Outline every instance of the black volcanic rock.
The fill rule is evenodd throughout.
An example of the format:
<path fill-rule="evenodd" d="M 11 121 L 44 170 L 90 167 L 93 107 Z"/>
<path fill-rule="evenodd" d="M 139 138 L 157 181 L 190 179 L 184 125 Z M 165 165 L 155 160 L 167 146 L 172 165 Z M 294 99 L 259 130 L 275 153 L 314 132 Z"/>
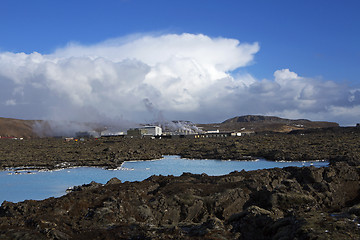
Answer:
<path fill-rule="evenodd" d="M 179 177 L 167 176 L 153 176 L 141 182 L 129 182 L 121 183 L 113 179 L 112 184 L 98 185 L 92 183 L 90 187 L 83 188 L 59 198 L 52 198 L 41 201 L 26 201 L 19 203 L 4 202 L 0 208 L 0 239 L 7 239 L 357 239 L 360 235 L 359 223 L 360 185 L 360 169 L 343 163 L 338 163 L 326 168 L 314 168 L 316 167 L 275 169 L 246 172 L 234 172 L 224 176 L 210 177 L 205 174 L 199 175 L 186 173 Z"/>
<path fill-rule="evenodd" d="M 235 159 L 241 160 L 264 157 L 270 160 L 330 160 L 330 166 L 322 168 L 306 167 L 234 172 L 227 175 L 215 177 L 185 173 L 181 177 L 167 176 L 153 176 L 141 182 L 122 182 L 114 178 L 104 185 L 93 182 L 76 187 L 68 194 L 59 198 L 51 198 L 41 201 L 26 201 L 19 203 L 4 202 L 0 208 L 0 239 L 359 239 L 360 179 L 360 127 L 344 128 L 331 128 L 294 131 L 288 134 L 267 132 L 244 137 L 185 139 L 131 139 L 117 138 L 87 139 L 82 142 L 67 142 L 61 139 L 5 140 L 0 141 L 0 167 L 34 166 L 48 168 L 58 168 L 83 165 L 88 166 L 119 167 L 123 161 L 130 160 L 159 158 L 165 154 L 193 158 Z"/>
<path fill-rule="evenodd" d="M 304 161 L 327 160 L 331 162 L 346 162 L 351 165 L 356 166 L 360 165 L 360 149 L 358 144 L 360 140 L 360 128 L 356 127 L 297 130 L 286 134 L 282 133 L 265 132 L 243 137 L 206 138 L 149 139 L 123 138 L 119 137 L 95 139 L 86 139 L 82 141 L 72 141 L 68 142 L 61 139 L 48 138 L 25 140 L 20 141 L 7 139 L 0 139 L 0 169 L 24 167 L 55 169 L 60 168 L 78 166 L 95 166 L 113 169 L 121 166 L 124 161 L 133 160 L 143 160 L 158 159 L 165 155 L 179 155 L 186 158 L 248 160 L 259 158 L 265 158 L 269 160 Z"/>

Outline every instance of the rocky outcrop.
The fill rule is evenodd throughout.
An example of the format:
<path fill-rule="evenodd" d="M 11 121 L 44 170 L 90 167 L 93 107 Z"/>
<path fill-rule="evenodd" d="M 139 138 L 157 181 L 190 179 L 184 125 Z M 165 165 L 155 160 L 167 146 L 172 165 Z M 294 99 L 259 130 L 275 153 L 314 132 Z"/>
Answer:
<path fill-rule="evenodd" d="M 79 187 L 74 191 L 60 198 L 52 198 L 41 201 L 27 201 L 19 203 L 4 202 L 0 208 L 0 239 L 7 239 L 357 239 L 360 235 L 359 223 L 360 187 L 360 169 L 343 163 L 337 163 L 330 167 L 322 168 L 309 167 L 303 168 L 291 168 L 235 172 L 222 176 L 210 177 L 205 174 L 199 175 L 184 173 L 181 177 L 165 176 L 153 176 L 141 182 L 120 182 L 113 178 L 105 185 L 91 184 Z"/>

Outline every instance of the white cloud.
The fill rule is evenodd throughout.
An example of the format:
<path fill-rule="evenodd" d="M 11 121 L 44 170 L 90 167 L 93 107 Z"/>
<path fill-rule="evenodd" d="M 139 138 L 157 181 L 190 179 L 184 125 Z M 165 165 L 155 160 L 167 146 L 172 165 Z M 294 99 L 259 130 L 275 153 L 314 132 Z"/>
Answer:
<path fill-rule="evenodd" d="M 213 38 L 200 34 L 168 34 L 166 35 L 136 35 L 106 41 L 95 45 L 85 46 L 73 43 L 48 55 L 37 53 L 28 54 L 20 53 L 0 53 L 0 87 L 8 87 L 3 101 L 9 106 L 17 107 L 17 111 L 32 112 L 31 118 L 43 117 L 59 119 L 95 121 L 101 119 L 127 119 L 139 122 L 152 120 L 162 114 L 169 119 L 184 119 L 199 122 L 212 122 L 225 120 L 226 118 L 244 114 L 271 114 L 286 117 L 298 117 L 322 120 L 343 120 L 347 115 L 349 122 L 356 122 L 356 111 L 360 103 L 360 91 L 331 81 L 302 77 L 286 68 L 274 71 L 274 79 L 257 80 L 250 74 L 231 76 L 230 71 L 252 64 L 255 54 L 260 50 L 257 43 L 248 44 L 242 43 L 235 39 Z M 149 106 L 157 110 L 149 112 Z M 342 112 L 341 119 L 336 112 Z M 19 106 L 16 102 L 26 103 Z"/>
<path fill-rule="evenodd" d="M 241 83 L 241 77 L 235 82 L 228 72 L 251 63 L 255 54 L 259 49 L 258 43 L 242 44 L 236 39 L 212 38 L 204 35 L 184 34 L 178 35 L 170 34 L 160 36 L 140 35 L 133 37 L 112 40 L 90 46 L 82 46 L 78 44 L 71 44 L 49 55 L 16 53 L 0 53 L 0 78 L 11 81 L 17 86 L 13 91 L 13 95 L 22 98 L 33 94 L 34 89 L 43 90 L 43 94 L 51 95 L 53 99 L 47 106 L 49 110 L 56 111 L 60 107 L 64 111 L 63 105 L 68 105 L 69 113 L 63 115 L 67 117 L 76 115 L 75 108 L 91 107 L 93 110 L 111 117 L 123 116 L 130 119 L 142 121 L 149 118 L 143 100 L 148 99 L 156 107 L 169 113 L 186 113 L 199 111 L 204 98 L 209 99 L 208 92 L 217 92 L 214 96 L 219 95 L 218 90 L 212 87 L 216 86 L 223 88 L 228 84 L 243 86 L 251 77 L 243 77 L 245 82 Z"/>
<path fill-rule="evenodd" d="M 298 79 L 301 79 L 296 73 L 292 72 L 288 69 L 284 69 L 280 70 L 276 70 L 274 74 L 275 80 L 277 82 L 281 83 L 285 83 L 286 81 L 290 81 Z"/>
<path fill-rule="evenodd" d="M 132 38 L 126 37 L 104 42 L 96 45 L 88 46 L 83 46 L 75 44 L 70 44 L 67 48 L 57 50 L 54 55 L 60 57 L 78 57 L 89 56 L 93 58 L 101 56 L 116 62 L 126 59 L 137 59 L 151 66 L 154 66 L 160 63 L 165 63 L 175 58 L 182 59 L 187 59 L 199 63 L 218 78 L 222 72 L 233 70 L 239 67 L 246 66 L 253 60 L 253 56 L 259 49 L 258 43 L 248 44 L 241 44 L 237 39 L 215 38 L 211 38 L 205 35 L 199 34 L 197 35 L 185 33 L 180 35 L 174 34 L 170 34 L 157 36 L 143 35 L 138 35 Z"/>

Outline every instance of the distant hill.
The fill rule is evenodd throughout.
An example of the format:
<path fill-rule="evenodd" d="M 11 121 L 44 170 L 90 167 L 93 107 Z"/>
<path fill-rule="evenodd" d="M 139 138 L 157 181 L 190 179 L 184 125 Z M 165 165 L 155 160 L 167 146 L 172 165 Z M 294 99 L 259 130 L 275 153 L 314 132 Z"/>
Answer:
<path fill-rule="evenodd" d="M 75 136 L 76 132 L 87 131 L 96 131 L 100 132 L 106 129 L 103 124 L 93 123 L 88 123 L 84 122 L 82 123 L 73 121 L 33 120 L 25 120 L 9 118 L 4 118 L 0 117 L 0 138 L 32 138 L 43 137 L 66 136 Z"/>
<path fill-rule="evenodd" d="M 197 124 L 197 126 L 203 128 L 203 130 L 214 130 L 218 129 L 221 131 L 249 131 L 262 132 L 266 131 L 281 132 L 289 132 L 293 130 L 310 129 L 314 128 L 318 128 L 339 127 L 338 123 L 333 122 L 319 121 L 312 121 L 304 119 L 293 120 L 289 119 L 281 118 L 273 116 L 251 115 L 244 116 L 240 116 L 228 119 L 221 123 L 205 124 Z"/>
<path fill-rule="evenodd" d="M 34 124 L 42 121 L 32 120 L 24 120 L 8 118 L 1 118 L 0 116 L 0 135 L 2 138 L 7 137 L 18 137 L 31 138 L 39 136 L 33 131 L 33 128 Z"/>
<path fill-rule="evenodd" d="M 201 128 L 206 131 L 210 130 L 231 131 L 249 131 L 262 132 L 266 131 L 281 132 L 289 132 L 293 130 L 298 130 L 319 128 L 338 127 L 339 125 L 333 122 L 326 122 L 312 121 L 304 119 L 292 120 L 272 116 L 250 115 L 240 116 L 228 119 L 221 123 L 203 124 L 193 124 L 187 121 L 178 121 L 172 122 L 172 124 L 186 126 L 186 128 L 193 129 L 195 126 Z M 50 126 L 49 122 L 38 120 L 24 120 L 8 118 L 0 118 L 0 137 L 16 137 L 31 138 L 47 136 L 53 136 L 57 135 L 56 126 Z M 100 127 L 93 124 L 82 124 L 82 128 L 86 125 L 87 129 L 97 129 Z M 70 128 L 72 127 L 77 128 L 80 123 L 67 123 L 66 128 Z"/>
<path fill-rule="evenodd" d="M 104 126 L 100 124 L 90 123 L 83 123 L 67 121 L 57 121 L 35 120 L 24 120 L 9 118 L 0 118 L 0 137 L 3 138 L 13 138 L 11 137 L 22 138 L 50 137 L 55 136 L 74 136 L 76 132 L 87 131 L 91 131 L 93 130 L 100 131 L 104 130 Z"/>

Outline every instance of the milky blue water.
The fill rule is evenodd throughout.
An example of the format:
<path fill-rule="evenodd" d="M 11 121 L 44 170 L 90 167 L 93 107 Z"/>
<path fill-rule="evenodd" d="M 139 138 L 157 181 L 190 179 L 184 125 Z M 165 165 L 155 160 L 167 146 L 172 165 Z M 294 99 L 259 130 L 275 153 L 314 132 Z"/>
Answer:
<path fill-rule="evenodd" d="M 300 167 L 313 165 L 317 167 L 327 166 L 329 162 L 275 162 L 262 159 L 255 161 L 232 161 L 210 160 L 196 160 L 184 159 L 177 156 L 165 156 L 163 159 L 151 161 L 143 161 L 125 162 L 119 170 L 106 170 L 101 168 L 89 167 L 82 167 L 58 170 L 54 171 L 0 171 L 0 204 L 5 200 L 15 202 L 22 201 L 28 199 L 41 200 L 50 197 L 58 197 L 66 194 L 66 189 L 73 186 L 85 184 L 94 181 L 101 183 L 105 183 L 113 177 L 116 177 L 122 181 L 141 181 L 153 175 L 171 175 L 178 176 L 185 172 L 200 174 L 205 173 L 209 175 L 222 175 L 227 174 L 233 171 L 264 169 L 278 167 L 296 166 Z"/>

